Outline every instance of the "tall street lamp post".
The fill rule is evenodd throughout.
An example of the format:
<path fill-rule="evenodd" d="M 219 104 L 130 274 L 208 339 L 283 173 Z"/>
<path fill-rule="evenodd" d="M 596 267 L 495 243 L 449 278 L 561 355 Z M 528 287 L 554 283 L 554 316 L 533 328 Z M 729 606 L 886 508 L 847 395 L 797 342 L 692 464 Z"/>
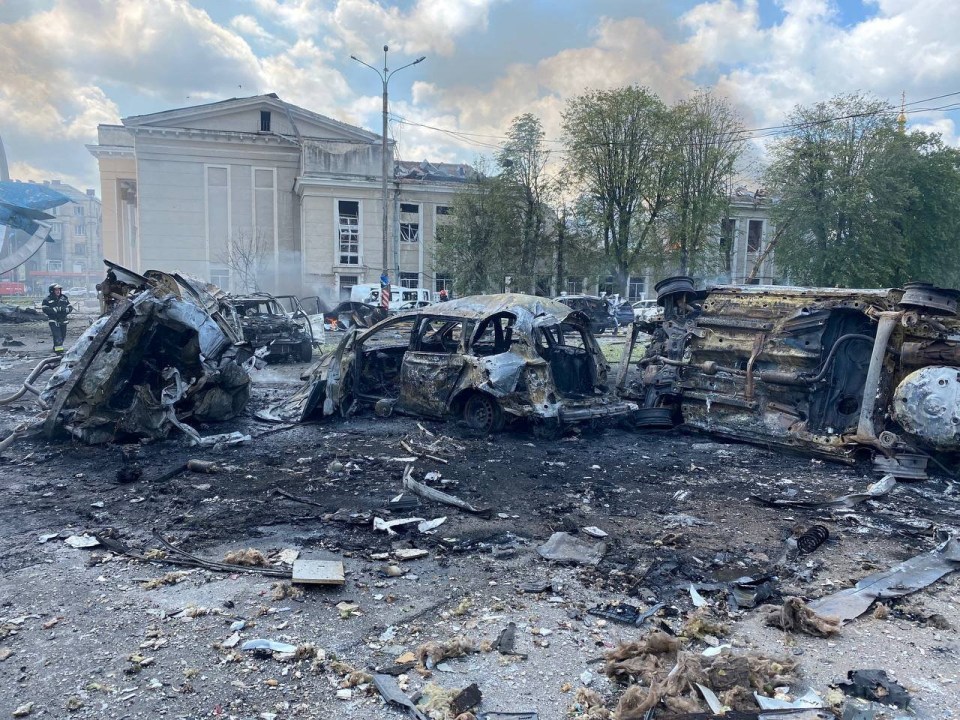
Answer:
<path fill-rule="evenodd" d="M 392 71 L 388 70 L 387 63 L 388 45 L 383 45 L 384 66 L 382 70 L 374 67 L 351 54 L 351 59 L 373 70 L 381 78 L 382 84 L 382 183 L 381 191 L 382 198 L 382 234 L 383 238 L 382 269 L 384 275 L 388 275 L 389 264 L 388 239 L 388 179 L 392 158 L 388 157 L 388 141 L 387 137 L 388 127 L 388 84 L 391 77 L 399 71 L 417 64 L 425 60 L 427 56 L 422 56 L 415 60 Z"/>

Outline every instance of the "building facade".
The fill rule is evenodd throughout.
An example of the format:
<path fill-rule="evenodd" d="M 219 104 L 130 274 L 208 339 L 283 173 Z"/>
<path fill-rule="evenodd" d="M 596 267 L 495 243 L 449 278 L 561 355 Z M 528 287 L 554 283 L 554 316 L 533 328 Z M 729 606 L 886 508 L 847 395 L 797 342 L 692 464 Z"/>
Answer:
<path fill-rule="evenodd" d="M 258 290 L 320 296 L 332 301 L 344 296 L 352 285 L 377 282 L 382 271 L 381 136 L 283 102 L 274 93 L 125 118 L 120 125 L 100 125 L 97 144 L 87 147 L 99 162 L 103 201 L 104 257 L 138 270 L 153 268 L 190 273 L 239 293 Z M 388 240 L 393 241 L 390 266 L 391 282 L 405 284 L 415 282 L 432 288 L 437 283 L 431 260 L 437 215 L 447 212 L 459 183 L 456 175 L 412 178 L 401 167 L 388 183 Z"/>

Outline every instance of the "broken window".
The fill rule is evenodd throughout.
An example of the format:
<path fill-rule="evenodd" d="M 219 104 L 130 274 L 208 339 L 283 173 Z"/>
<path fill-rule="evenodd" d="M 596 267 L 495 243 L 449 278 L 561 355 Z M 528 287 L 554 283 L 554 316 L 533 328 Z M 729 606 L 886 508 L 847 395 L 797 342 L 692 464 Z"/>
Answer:
<path fill-rule="evenodd" d="M 339 263 L 343 265 L 360 265 L 360 254 L 359 201 L 346 201 L 340 200 L 338 204 Z"/>
<path fill-rule="evenodd" d="M 399 278 L 400 286 L 404 288 L 414 288 L 418 287 L 419 278 L 419 274 L 415 272 L 401 272 Z"/>
<path fill-rule="evenodd" d="M 645 277 L 632 276 L 629 280 L 628 296 L 630 301 L 636 301 L 644 299 L 645 289 Z"/>
<path fill-rule="evenodd" d="M 271 111 L 260 111 L 260 132 L 269 132 L 271 129 Z"/>
<path fill-rule="evenodd" d="M 463 328 L 462 321 L 445 318 L 426 318 L 421 321 L 412 349 L 419 352 L 444 353 L 453 353 L 459 351 L 462 338 Z"/>
<path fill-rule="evenodd" d="M 400 241 L 411 243 L 419 242 L 420 238 L 420 205 L 411 203 L 401 203 L 399 225 Z"/>
<path fill-rule="evenodd" d="M 514 315 L 505 313 L 487 318 L 481 322 L 477 328 L 471 347 L 473 355 L 481 357 L 495 355 L 508 351 L 512 342 L 514 341 L 513 328 L 516 319 Z"/>
<path fill-rule="evenodd" d="M 762 239 L 763 227 L 763 220 L 750 220 L 748 226 L 747 253 L 756 253 L 760 252 Z"/>

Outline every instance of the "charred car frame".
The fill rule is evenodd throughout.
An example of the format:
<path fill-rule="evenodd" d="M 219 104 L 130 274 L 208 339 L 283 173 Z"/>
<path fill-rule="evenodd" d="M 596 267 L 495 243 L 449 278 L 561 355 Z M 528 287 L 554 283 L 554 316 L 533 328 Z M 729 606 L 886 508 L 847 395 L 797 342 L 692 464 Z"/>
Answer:
<path fill-rule="evenodd" d="M 391 317 L 364 331 L 351 329 L 335 351 L 321 358 L 301 391 L 267 414 L 273 419 L 304 420 L 314 415 L 351 414 L 360 404 L 374 405 L 381 416 L 395 411 L 431 417 L 462 417 L 472 429 L 487 432 L 499 430 L 510 419 L 527 418 L 538 432 L 550 435 L 569 423 L 628 415 L 638 408 L 635 403 L 617 398 L 608 377 L 609 368 L 583 314 L 553 300 L 523 295 L 507 294 L 467 297 Z"/>
<path fill-rule="evenodd" d="M 683 424 L 726 438 L 790 448 L 849 462 L 865 454 L 871 456 L 878 470 L 902 477 L 924 477 L 928 457 L 955 458 L 960 448 L 960 320 L 957 316 L 958 292 L 916 283 L 901 289 L 869 290 L 747 286 L 724 286 L 697 292 L 690 278 L 676 277 L 658 283 L 658 300 L 664 307 L 663 322 L 636 324 L 618 373 L 618 393 L 641 403 L 640 423 L 652 427 Z M 641 331 L 653 333 L 642 358 L 631 367 L 631 357 Z"/>

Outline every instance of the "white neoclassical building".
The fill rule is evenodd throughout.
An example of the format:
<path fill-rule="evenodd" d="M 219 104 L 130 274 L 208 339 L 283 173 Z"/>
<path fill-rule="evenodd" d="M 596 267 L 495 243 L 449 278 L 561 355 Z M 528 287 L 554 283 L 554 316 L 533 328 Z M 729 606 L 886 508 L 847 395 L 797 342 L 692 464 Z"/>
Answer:
<path fill-rule="evenodd" d="M 348 294 L 351 285 L 376 282 L 380 275 L 383 244 L 381 190 L 381 136 L 286 103 L 273 93 L 124 118 L 121 125 L 99 125 L 97 144 L 87 146 L 99 163 L 102 187 L 104 256 L 139 271 L 152 268 L 189 273 L 237 290 L 237 261 L 244 252 L 255 255 L 261 290 L 301 294 L 318 294 L 332 300 Z M 466 166 L 390 162 L 395 171 L 389 182 L 389 224 L 391 279 L 396 284 L 435 288 L 449 282 L 432 266 L 436 228 L 444 222 L 454 196 L 471 170 Z"/>

